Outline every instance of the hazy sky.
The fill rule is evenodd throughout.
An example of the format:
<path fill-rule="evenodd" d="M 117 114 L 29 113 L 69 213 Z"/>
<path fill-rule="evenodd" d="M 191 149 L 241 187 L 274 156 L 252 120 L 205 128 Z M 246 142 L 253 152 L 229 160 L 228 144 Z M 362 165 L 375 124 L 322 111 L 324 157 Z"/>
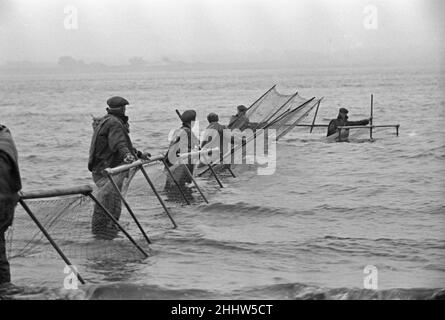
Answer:
<path fill-rule="evenodd" d="M 111 64 L 126 63 L 131 56 L 141 56 L 150 61 L 159 60 L 163 57 L 190 62 L 240 62 L 317 60 L 334 61 L 386 61 L 390 63 L 395 60 L 432 61 L 441 61 L 444 50 L 444 19 L 445 7 L 442 0 L 274 0 L 69 0 L 0 0 L 0 62 L 24 60 L 54 62 L 62 55 L 68 55 L 88 62 L 99 61 Z M 73 6 L 77 12 L 77 26 L 72 12 L 69 6 Z"/>

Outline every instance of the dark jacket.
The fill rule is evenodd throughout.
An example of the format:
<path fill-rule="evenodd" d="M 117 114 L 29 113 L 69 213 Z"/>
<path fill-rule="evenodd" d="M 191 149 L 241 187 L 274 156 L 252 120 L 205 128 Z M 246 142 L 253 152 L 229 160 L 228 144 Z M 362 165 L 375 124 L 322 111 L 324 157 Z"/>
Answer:
<path fill-rule="evenodd" d="M 328 128 L 327 136 L 330 136 L 338 132 L 338 127 L 345 126 L 359 126 L 366 125 L 370 124 L 368 119 L 357 121 L 350 121 L 342 119 L 339 117 L 336 119 L 334 119 L 330 121 Z"/>
<path fill-rule="evenodd" d="M 247 129 L 251 129 L 254 131 L 261 125 L 263 125 L 267 123 L 263 123 L 251 122 L 249 119 L 246 114 L 236 114 L 238 115 L 233 115 L 230 119 L 230 121 L 227 127 L 230 129 L 238 129 L 241 131 L 243 131 Z"/>
<path fill-rule="evenodd" d="M 233 115 L 230 119 L 228 126 L 229 129 L 238 129 L 242 131 L 250 127 L 250 122 L 248 117 L 244 114 L 236 114 L 238 115 Z"/>
<path fill-rule="evenodd" d="M 184 123 L 181 127 L 175 131 L 172 137 L 166 156 L 166 163 L 171 167 L 174 163 L 170 163 L 170 159 L 174 159 L 179 153 L 187 153 L 192 151 L 194 147 L 199 146 L 199 140 L 192 131 L 189 123 Z M 185 130 L 187 137 L 187 150 L 180 150 L 180 147 L 184 145 L 180 141 L 182 135 Z"/>
<path fill-rule="evenodd" d="M 93 134 L 90 148 L 88 165 L 88 169 L 93 172 L 100 172 L 104 169 L 110 167 L 115 167 L 121 165 L 126 155 L 130 154 L 136 157 L 136 150 L 133 148 L 131 140 L 129 136 L 129 128 L 126 117 L 122 116 L 118 116 L 111 114 L 105 116 L 98 122 Z"/>
<path fill-rule="evenodd" d="M 207 130 L 215 130 L 218 132 L 220 141 L 220 145 L 222 146 L 224 141 L 224 130 L 228 128 L 227 127 L 218 123 L 219 122 L 211 122 L 206 129 Z M 212 137 L 209 132 L 209 134 L 204 137 L 205 139 L 202 141 L 201 146 L 202 147 L 203 147 L 208 144 L 211 143 Z M 218 147 L 220 146 L 213 145 L 212 143 L 212 147 Z"/>
<path fill-rule="evenodd" d="M 219 150 L 220 156 L 220 161 L 223 161 L 224 152 L 229 150 L 229 145 L 232 141 L 232 136 L 230 130 L 226 130 L 227 128 L 226 126 L 222 125 L 217 122 L 211 122 L 206 129 L 204 139 L 201 144 L 202 149 L 205 146 L 210 149 L 218 147 L 220 151 Z M 219 144 L 216 142 L 212 142 L 213 137 L 212 137 L 211 133 L 206 130 L 216 130 L 219 135 Z"/>
<path fill-rule="evenodd" d="M 18 163 L 18 154 L 11 134 L 8 128 L 0 125 L 0 200 L 9 200 L 18 201 L 18 193 L 22 187 L 20 173 Z"/>

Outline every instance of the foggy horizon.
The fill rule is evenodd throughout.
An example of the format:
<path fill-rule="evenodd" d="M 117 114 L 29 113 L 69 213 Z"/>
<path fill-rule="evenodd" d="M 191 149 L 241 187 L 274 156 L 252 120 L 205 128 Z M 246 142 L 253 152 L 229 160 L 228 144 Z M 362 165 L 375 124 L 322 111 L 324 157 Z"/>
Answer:
<path fill-rule="evenodd" d="M 335 1 L 251 0 L 207 0 L 129 1 L 103 0 L 91 2 L 83 0 L 64 1 L 46 0 L 35 2 L 27 0 L 0 0 L 0 66 L 23 61 L 55 65 L 60 57 L 68 56 L 87 64 L 100 63 L 110 66 L 128 65 L 131 58 L 140 56 L 146 64 L 239 64 L 328 65 L 350 64 L 359 65 L 426 64 L 443 65 L 444 46 L 443 35 L 444 24 L 440 16 L 444 6 L 441 1 L 435 0 L 352 1 L 348 0 Z"/>

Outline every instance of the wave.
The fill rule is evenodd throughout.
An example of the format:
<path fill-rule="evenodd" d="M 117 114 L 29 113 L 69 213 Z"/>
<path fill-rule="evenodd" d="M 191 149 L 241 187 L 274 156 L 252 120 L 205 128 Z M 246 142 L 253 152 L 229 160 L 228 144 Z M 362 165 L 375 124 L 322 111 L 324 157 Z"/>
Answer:
<path fill-rule="evenodd" d="M 406 300 L 445 300 L 445 289 L 439 288 L 398 288 L 383 290 L 374 290 L 355 288 L 326 288 L 297 283 L 287 283 L 281 284 L 261 286 L 241 289 L 229 292 L 221 292 L 196 289 L 184 289 L 174 290 L 152 285 L 128 285 L 130 284 L 100 285 L 89 289 L 86 295 L 87 299 L 95 300 L 106 299 L 191 299 L 195 300 L 204 299 L 277 299 L 304 300 Z"/>
<path fill-rule="evenodd" d="M 287 283 L 250 287 L 229 291 L 212 291 L 203 289 L 189 288 L 173 289 L 155 285 L 124 283 L 109 283 L 111 284 L 88 285 L 78 290 L 74 290 L 75 294 L 69 290 L 38 288 L 15 288 L 9 291 L 0 292 L 3 299 L 49 299 L 120 300 L 193 300 L 238 299 L 303 300 L 445 300 L 445 288 L 396 288 L 381 290 L 375 290 L 356 288 L 329 288 L 300 283 Z"/>
<path fill-rule="evenodd" d="M 181 238 L 173 239 L 171 238 L 163 244 L 173 246 L 178 249 L 178 245 L 183 248 L 189 244 L 192 248 L 188 249 L 189 251 L 185 254 L 188 254 L 192 251 L 203 251 L 198 248 L 208 247 L 211 251 L 218 250 L 240 251 L 245 252 L 256 252 L 262 249 L 261 244 L 251 243 L 251 242 L 227 241 L 219 240 L 208 238 Z"/>
<path fill-rule="evenodd" d="M 281 208 L 276 207 L 272 207 L 251 205 L 245 202 L 240 201 L 233 204 L 229 204 L 225 203 L 217 202 L 204 206 L 198 209 L 202 212 L 222 212 L 239 216 L 240 214 L 249 215 L 259 216 L 264 215 L 268 216 L 275 215 L 294 215 L 299 213 L 298 211 Z"/>
<path fill-rule="evenodd" d="M 297 283 L 291 283 L 287 284 L 280 284 L 252 289 L 244 294 L 248 294 L 254 290 L 259 293 L 264 297 L 271 296 L 276 299 L 312 300 L 397 300 L 401 299 L 414 300 L 418 300 L 445 299 L 445 289 L 441 288 L 416 288 L 402 289 L 398 288 L 383 290 L 374 290 L 355 288 L 326 288 Z"/>

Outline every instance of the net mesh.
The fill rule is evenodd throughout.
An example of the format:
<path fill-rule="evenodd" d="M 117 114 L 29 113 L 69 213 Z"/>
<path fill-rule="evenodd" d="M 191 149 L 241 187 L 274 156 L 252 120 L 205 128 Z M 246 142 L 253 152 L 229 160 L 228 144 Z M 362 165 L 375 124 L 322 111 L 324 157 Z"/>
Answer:
<path fill-rule="evenodd" d="M 62 251 L 70 259 L 110 259 L 127 260 L 142 259 L 143 255 L 121 231 L 115 229 L 114 225 L 108 217 L 102 214 L 102 219 L 95 219 L 94 215 L 99 211 L 94 202 L 86 195 L 77 194 L 68 196 L 40 199 L 30 199 L 24 200 L 32 212 Z M 172 227 L 171 223 L 152 189 L 139 170 L 135 168 L 112 177 L 117 185 L 121 186 L 122 193 L 149 237 Z M 15 211 L 14 223 L 7 233 L 7 250 L 8 258 L 31 257 L 38 258 L 57 257 L 57 253 L 37 226 L 22 207 L 18 205 Z M 171 168 L 175 176 L 179 181 L 180 191 L 177 185 L 170 182 L 171 178 L 161 161 L 143 166 L 159 195 L 169 209 L 173 216 L 185 202 L 184 195 L 190 203 L 202 201 L 194 186 L 186 181 L 180 179 L 182 174 L 177 165 Z M 121 201 L 119 195 L 115 193 L 112 183 L 106 178 L 106 182 L 102 181 L 96 182 L 99 186 L 94 188 L 93 195 L 117 218 L 115 214 L 119 210 L 118 221 L 122 226 L 147 253 L 149 250 L 148 245 L 141 232 Z M 208 182 L 203 185 L 206 191 L 216 188 L 214 183 Z M 99 227 L 101 232 L 93 231 Z"/>
<path fill-rule="evenodd" d="M 250 121 L 260 123 L 270 120 L 276 116 L 280 114 L 290 106 L 295 105 L 295 106 L 299 105 L 303 103 L 308 100 L 296 94 L 287 95 L 279 93 L 275 87 L 253 104 L 246 114 Z"/>
<path fill-rule="evenodd" d="M 265 139 L 267 141 L 268 137 L 267 129 L 272 129 L 276 131 L 276 139 L 281 139 L 297 125 L 306 119 L 309 114 L 321 101 L 321 99 L 316 100 L 315 98 L 307 99 L 297 94 L 291 95 L 286 95 L 279 93 L 274 86 L 264 96 L 257 100 L 247 112 L 248 117 L 250 122 L 255 122 L 261 124 L 256 128 L 265 128 Z M 250 136 L 246 136 L 244 141 L 239 140 L 238 143 L 233 146 L 231 150 L 225 153 L 222 160 L 226 164 L 230 163 L 234 156 L 234 152 L 242 152 L 243 164 L 247 163 L 245 160 L 247 156 L 253 157 L 245 152 L 246 148 L 244 144 L 251 143 L 263 134 L 258 131 Z M 219 172 L 226 172 L 227 165 L 221 164 L 215 165 L 215 170 Z M 198 169 L 198 176 L 210 175 L 209 171 L 206 167 Z M 264 151 L 267 152 L 267 142 L 264 147 Z M 232 128 L 237 128 L 237 123 L 235 122 Z M 231 167 L 238 165 L 232 163 Z"/>
<path fill-rule="evenodd" d="M 305 100 L 305 102 L 299 103 L 294 102 L 290 105 L 292 109 L 288 112 L 283 114 L 285 115 L 280 118 L 269 127 L 269 129 L 275 129 L 277 132 L 277 139 L 281 139 L 288 133 L 298 124 L 302 122 L 307 118 L 310 113 L 322 100 Z"/>
<path fill-rule="evenodd" d="M 93 217 L 95 210 L 95 204 L 88 196 L 80 194 L 41 199 L 28 199 L 24 201 L 40 223 L 68 258 L 101 258 L 138 259 L 143 257 L 142 253 L 125 237 L 115 234 L 114 228 L 107 233 L 105 227 L 100 238 L 92 232 L 97 222 Z M 56 257 L 57 253 L 41 231 L 28 215 L 22 206 L 18 205 L 15 211 L 14 222 L 7 235 L 8 242 L 7 251 L 9 259 L 21 257 L 34 257 L 39 258 Z M 94 189 L 93 194 L 102 204 L 112 187 L 111 183 L 105 183 L 99 188 Z M 117 180 L 124 181 L 128 185 L 134 175 L 133 171 L 131 175 L 125 174 L 120 175 Z M 120 224 L 126 229 L 130 226 L 131 220 L 124 216 L 119 219 Z M 110 219 L 104 215 L 107 222 L 111 223 Z M 107 209 L 114 210 L 106 205 Z"/>

